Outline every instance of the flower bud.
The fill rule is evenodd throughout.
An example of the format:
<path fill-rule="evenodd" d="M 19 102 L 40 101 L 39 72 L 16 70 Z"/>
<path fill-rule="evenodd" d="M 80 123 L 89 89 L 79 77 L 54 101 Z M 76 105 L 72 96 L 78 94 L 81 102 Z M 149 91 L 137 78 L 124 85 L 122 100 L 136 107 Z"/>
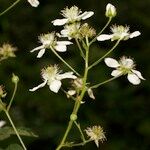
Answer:
<path fill-rule="evenodd" d="M 14 74 L 12 74 L 12 82 L 16 84 L 19 82 L 19 77 Z"/>
<path fill-rule="evenodd" d="M 116 9 L 112 4 L 108 3 L 106 7 L 106 14 L 105 12 L 106 17 L 111 17 L 109 18 L 115 17 L 117 12 L 116 13 Z"/>
<path fill-rule="evenodd" d="M 77 115 L 73 114 L 71 114 L 70 118 L 72 121 L 76 121 L 77 119 Z"/>

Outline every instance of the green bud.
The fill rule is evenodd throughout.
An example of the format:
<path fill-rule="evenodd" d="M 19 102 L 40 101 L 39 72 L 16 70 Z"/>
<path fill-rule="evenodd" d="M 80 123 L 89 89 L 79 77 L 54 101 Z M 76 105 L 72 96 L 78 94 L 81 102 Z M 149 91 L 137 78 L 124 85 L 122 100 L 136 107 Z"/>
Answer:
<path fill-rule="evenodd" d="M 106 7 L 106 12 L 105 13 L 106 17 L 107 17 L 111 18 L 116 16 L 117 12 L 116 13 L 116 9 L 112 4 L 108 3 Z"/>
<path fill-rule="evenodd" d="M 72 121 L 76 121 L 77 119 L 77 115 L 73 114 L 72 115 L 71 113 L 70 118 Z"/>
<path fill-rule="evenodd" d="M 12 82 L 16 84 L 17 83 L 19 82 L 19 77 L 17 76 L 13 73 L 12 76 Z"/>

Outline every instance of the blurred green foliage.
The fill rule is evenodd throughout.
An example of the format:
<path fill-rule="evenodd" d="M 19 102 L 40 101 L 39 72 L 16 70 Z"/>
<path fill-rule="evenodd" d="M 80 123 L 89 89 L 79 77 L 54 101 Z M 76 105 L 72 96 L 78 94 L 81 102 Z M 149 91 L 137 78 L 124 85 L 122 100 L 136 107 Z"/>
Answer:
<path fill-rule="evenodd" d="M 13 85 L 11 82 L 12 71 L 13 72 L 20 77 L 19 88 L 16 95 L 15 100 L 11 109 L 11 115 L 17 126 L 24 126 L 30 128 L 38 134 L 40 138 L 23 138 L 29 150 L 43 150 L 54 149 L 59 142 L 64 132 L 73 106 L 73 102 L 67 99 L 61 90 L 58 95 L 49 91 L 48 86 L 32 93 L 27 90 L 41 82 L 40 74 L 40 70 L 46 65 L 58 63 L 65 71 L 69 71 L 53 54 L 52 52 L 48 51 L 46 53 L 41 59 L 37 59 L 35 53 L 30 53 L 29 51 L 38 45 L 38 41 L 37 36 L 42 33 L 46 33 L 55 30 L 59 31 L 62 27 L 56 27 L 52 26 L 51 21 L 57 18 L 61 18 L 59 13 L 64 7 L 69 6 L 76 5 L 84 11 L 87 10 L 93 10 L 96 14 L 87 20 L 94 28 L 98 31 L 104 26 L 107 20 L 105 16 L 105 7 L 108 2 L 110 2 L 117 7 L 117 15 L 111 23 L 114 24 L 130 25 L 130 32 L 138 30 L 143 34 L 137 38 L 122 42 L 111 56 L 115 58 L 121 57 L 123 55 L 134 57 L 137 64 L 137 68 L 147 80 L 136 86 L 131 85 L 127 80 L 125 76 L 121 78 L 95 90 L 94 91 L 96 98 L 95 102 L 87 97 L 86 102 L 81 108 L 79 114 L 79 120 L 83 129 L 88 126 L 97 125 L 101 125 L 106 133 L 107 141 L 100 145 L 99 149 L 106 150 L 149 150 L 150 146 L 150 102 L 149 98 L 150 86 L 149 75 L 150 77 L 150 66 L 149 62 L 150 54 L 150 40 L 149 36 L 150 32 L 150 25 L 149 12 L 150 1 L 148 0 L 139 1 L 135 0 L 118 1 L 114 0 L 109 1 L 107 0 L 78 0 L 74 1 L 68 0 L 59 0 L 55 1 L 45 0 L 40 0 L 41 3 L 38 8 L 33 8 L 26 0 L 22 0 L 17 6 L 4 15 L 0 17 L 0 46 L 6 41 L 19 48 L 18 49 L 16 58 L 12 58 L 2 62 L 0 65 L 0 84 L 5 85 L 6 92 L 8 93 L 6 99 L 10 98 L 13 91 Z M 91 71 L 89 78 L 89 82 L 94 83 L 110 78 L 111 69 L 107 68 L 102 62 Z M 80 58 L 76 47 L 70 45 L 68 52 L 61 54 L 67 61 L 79 71 L 82 71 L 82 61 Z M 104 53 L 114 44 L 109 41 L 101 43 L 97 41 L 92 47 L 91 52 L 91 63 Z M 4 141 L 0 141 L 0 148 L 6 148 L 10 144 L 18 142 L 16 137 L 14 136 Z M 0 9 L 1 11 L 8 7 L 14 0 L 0 0 Z M 86 147 L 73 148 L 71 149 L 86 150 L 97 149 L 93 142 L 92 143 L 85 146 Z M 79 138 L 79 134 L 74 129 L 70 133 L 73 138 Z M 0 118 L 6 119 L 2 112 Z M 104 33 L 109 33 L 110 29 L 108 28 Z"/>

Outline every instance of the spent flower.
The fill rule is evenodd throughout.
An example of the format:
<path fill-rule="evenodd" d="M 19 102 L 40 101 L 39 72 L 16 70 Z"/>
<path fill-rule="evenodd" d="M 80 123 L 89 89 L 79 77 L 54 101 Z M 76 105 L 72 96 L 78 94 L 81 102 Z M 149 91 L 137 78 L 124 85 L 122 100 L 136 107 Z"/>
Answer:
<path fill-rule="evenodd" d="M 27 0 L 31 5 L 33 7 L 38 7 L 39 3 L 39 1 L 37 0 Z"/>
<path fill-rule="evenodd" d="M 86 134 L 90 137 L 90 139 L 94 141 L 97 147 L 99 147 L 99 141 L 104 142 L 102 141 L 106 140 L 106 138 L 103 130 L 101 126 L 92 126 L 94 127 L 89 127 L 86 129 L 85 130 Z"/>
<path fill-rule="evenodd" d="M 77 6 L 73 6 L 70 8 L 66 7 L 65 9 L 61 11 L 61 15 L 65 18 L 61 19 L 57 19 L 51 22 L 54 24 L 52 25 L 59 26 L 72 23 L 78 22 L 82 20 L 84 20 L 92 16 L 94 13 L 93 11 L 85 11 L 83 14 L 82 12 Z"/>
<path fill-rule="evenodd" d="M 129 27 L 127 26 L 117 25 L 113 25 L 111 28 L 111 30 L 112 34 L 102 34 L 99 36 L 97 38 L 98 41 L 103 41 L 111 39 L 111 41 L 118 40 L 128 40 L 129 38 L 133 38 L 139 36 L 141 33 L 139 31 L 135 31 L 131 33 L 130 34 Z"/>
<path fill-rule="evenodd" d="M 127 77 L 129 81 L 129 82 L 135 85 L 140 84 L 142 78 L 142 80 L 145 80 L 139 71 L 135 70 L 135 65 L 134 61 L 130 58 L 128 58 L 124 56 L 119 60 L 121 61 L 118 61 L 112 58 L 105 58 L 105 60 L 104 60 L 107 66 L 113 68 L 114 68 L 116 69 L 112 71 L 111 75 L 115 77 L 123 75 L 126 75 L 127 73 Z"/>
<path fill-rule="evenodd" d="M 4 89 L 4 86 L 0 85 L 0 98 L 4 98 L 6 95 L 7 94 Z"/>
<path fill-rule="evenodd" d="M 62 84 L 61 81 L 63 79 L 68 79 L 66 78 L 74 79 L 78 78 L 74 75 L 73 76 L 73 72 L 71 72 L 61 73 L 61 72 L 58 67 L 59 66 L 55 65 L 53 66 L 49 66 L 43 69 L 42 68 L 41 75 L 44 82 L 37 86 L 31 89 L 30 90 L 30 91 L 34 91 L 45 86 L 46 84 L 48 85 L 50 90 L 56 93 L 58 92 Z"/>
<path fill-rule="evenodd" d="M 106 7 L 106 12 L 105 13 L 106 17 L 107 17 L 111 18 L 116 16 L 117 12 L 116 13 L 116 9 L 112 4 L 108 3 Z"/>
<path fill-rule="evenodd" d="M 37 57 L 37 58 L 41 58 L 45 52 L 46 48 L 51 49 L 51 48 L 59 52 L 65 52 L 67 49 L 67 45 L 69 45 L 73 43 L 69 41 L 57 41 L 57 39 L 55 35 L 55 32 L 53 32 L 46 34 L 42 34 L 42 35 L 38 37 L 40 42 L 42 45 L 37 47 L 30 51 L 30 52 L 39 51 Z"/>
<path fill-rule="evenodd" d="M 6 59 L 10 57 L 16 57 L 15 53 L 14 52 L 18 49 L 9 44 L 4 43 L 2 46 L 1 48 L 0 46 L 0 59 L 2 60 Z"/>

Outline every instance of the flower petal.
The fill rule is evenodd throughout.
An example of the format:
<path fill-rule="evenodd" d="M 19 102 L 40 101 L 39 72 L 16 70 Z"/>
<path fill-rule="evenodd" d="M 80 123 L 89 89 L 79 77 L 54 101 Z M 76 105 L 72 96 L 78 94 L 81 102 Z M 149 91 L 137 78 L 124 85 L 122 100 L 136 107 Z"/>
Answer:
<path fill-rule="evenodd" d="M 59 52 L 65 52 L 67 49 L 66 45 L 56 45 L 54 48 Z"/>
<path fill-rule="evenodd" d="M 68 37 L 69 31 L 65 29 L 64 29 L 60 31 L 61 35 L 61 37 Z"/>
<path fill-rule="evenodd" d="M 47 80 L 44 81 L 44 82 L 37 86 L 31 89 L 28 90 L 32 92 L 34 91 L 45 86 L 47 82 Z"/>
<path fill-rule="evenodd" d="M 82 18 L 80 19 L 84 20 L 92 16 L 93 14 L 94 16 L 94 12 L 92 11 L 85 11 L 84 13 L 78 16 L 78 18 Z"/>
<path fill-rule="evenodd" d="M 116 77 L 121 75 L 122 73 L 122 71 L 117 70 L 113 70 L 111 74 L 112 76 Z"/>
<path fill-rule="evenodd" d="M 138 36 L 142 34 L 138 31 L 136 31 L 130 34 L 130 38 L 133 38 Z"/>
<path fill-rule="evenodd" d="M 141 82 L 138 76 L 133 73 L 130 73 L 130 75 L 129 73 L 127 77 L 129 81 L 130 82 L 135 85 L 141 84 L 139 83 Z"/>
<path fill-rule="evenodd" d="M 129 58 L 124 58 L 126 59 L 122 59 L 121 62 L 124 67 L 129 68 L 133 68 L 134 62 L 133 60 Z"/>
<path fill-rule="evenodd" d="M 55 80 L 51 82 L 49 86 L 50 90 L 56 93 L 58 93 L 59 90 L 61 86 L 61 81 L 57 80 Z"/>
<path fill-rule="evenodd" d="M 1 120 L 0 121 L 0 128 L 1 128 L 7 123 L 5 121 Z"/>
<path fill-rule="evenodd" d="M 104 61 L 107 66 L 112 68 L 116 68 L 120 66 L 120 65 L 117 60 L 116 60 L 112 58 L 105 58 Z"/>
<path fill-rule="evenodd" d="M 73 76 L 73 72 L 67 72 L 63 74 L 59 74 L 57 77 L 58 80 L 66 79 L 67 78 L 76 79 L 77 78 L 74 74 Z"/>
<path fill-rule="evenodd" d="M 68 41 L 57 41 L 57 44 L 60 45 L 67 45 L 74 44 L 72 42 Z"/>
<path fill-rule="evenodd" d="M 39 46 L 30 51 L 31 53 L 38 50 L 43 49 L 45 47 L 42 45 L 40 46 Z"/>
<path fill-rule="evenodd" d="M 37 57 L 37 58 L 41 58 L 45 52 L 45 49 L 41 49 L 38 54 Z"/>
<path fill-rule="evenodd" d="M 114 35 L 102 34 L 101 35 L 97 37 L 98 42 L 99 41 L 103 41 L 111 39 L 113 36 Z"/>
<path fill-rule="evenodd" d="M 142 75 L 139 71 L 135 70 L 132 69 L 132 72 L 137 75 L 140 79 L 145 80 L 145 77 L 144 79 Z"/>
<path fill-rule="evenodd" d="M 31 5 L 33 7 L 38 7 L 39 3 L 39 1 L 37 0 L 28 0 L 28 1 Z"/>
<path fill-rule="evenodd" d="M 95 97 L 93 93 L 93 90 L 90 88 L 89 87 L 87 91 L 90 98 L 95 99 Z"/>
<path fill-rule="evenodd" d="M 57 19 L 53 21 L 52 22 L 54 26 L 59 26 L 63 25 L 67 23 L 68 19 Z"/>

